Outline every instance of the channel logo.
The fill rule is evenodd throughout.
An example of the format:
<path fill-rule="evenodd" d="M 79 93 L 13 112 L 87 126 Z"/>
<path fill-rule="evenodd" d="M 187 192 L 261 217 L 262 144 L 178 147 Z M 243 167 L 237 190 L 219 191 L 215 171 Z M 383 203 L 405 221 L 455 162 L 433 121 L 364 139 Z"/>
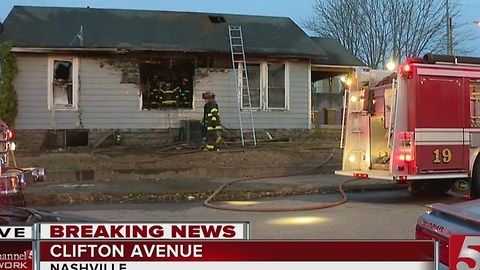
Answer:
<path fill-rule="evenodd" d="M 26 259 L 29 260 L 33 260 L 33 250 L 26 250 Z"/>
<path fill-rule="evenodd" d="M 476 270 L 480 269 L 480 235 L 452 235 L 449 240 L 450 244 L 449 251 L 449 269 L 454 270 Z"/>

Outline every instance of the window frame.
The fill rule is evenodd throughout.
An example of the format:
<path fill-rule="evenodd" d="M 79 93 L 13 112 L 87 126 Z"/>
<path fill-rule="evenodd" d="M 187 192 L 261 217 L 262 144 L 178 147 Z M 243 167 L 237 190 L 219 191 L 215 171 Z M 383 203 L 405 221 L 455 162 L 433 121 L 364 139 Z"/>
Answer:
<path fill-rule="evenodd" d="M 256 62 L 252 61 L 247 63 L 247 71 L 249 64 L 254 64 L 260 66 L 260 103 L 260 107 L 252 107 L 252 111 L 286 111 L 290 109 L 289 96 L 290 96 L 289 73 L 289 67 L 288 62 Z M 285 96 L 284 107 L 276 107 L 268 105 L 269 85 L 269 65 L 283 65 L 284 69 L 284 92 Z M 241 99 L 241 109 L 245 111 L 249 110 L 248 105 L 244 105 L 243 100 L 243 88 L 242 86 Z M 238 81 L 243 83 L 242 72 L 239 72 L 238 77 L 239 75 Z M 251 75 L 247 74 L 249 81 Z M 250 90 L 251 90 L 250 81 L 249 85 Z M 241 70 L 241 67 L 238 68 Z"/>
<path fill-rule="evenodd" d="M 279 111 L 287 110 L 288 108 L 287 102 L 288 92 L 287 81 L 288 83 L 287 76 L 288 72 L 286 63 L 265 63 L 265 68 L 266 68 L 264 76 L 265 76 L 265 109 L 270 110 L 281 110 Z M 284 71 L 284 102 L 283 107 L 278 107 L 270 106 L 269 101 L 270 88 L 269 77 L 269 65 L 273 65 L 278 66 L 283 65 Z"/>
<path fill-rule="evenodd" d="M 259 67 L 259 106 L 253 106 L 252 104 L 251 110 L 256 111 L 262 110 L 264 101 L 262 78 L 263 68 L 262 63 L 256 62 L 251 62 L 250 64 L 258 65 Z M 239 72 L 238 77 L 239 86 L 242 92 L 240 94 L 241 109 L 245 111 L 249 110 L 248 106 L 244 105 L 244 96 L 243 89 L 244 91 L 243 85 L 241 85 L 244 81 L 242 75 L 243 77 L 243 72 Z M 250 100 L 252 96 L 251 87 L 250 81 L 251 77 L 251 76 L 248 72 L 249 63 L 247 63 L 247 73 L 248 85 L 250 92 Z M 239 64 L 238 70 L 244 70 L 242 65 L 244 64 L 240 63 Z"/>
<path fill-rule="evenodd" d="M 48 109 L 58 111 L 77 111 L 79 106 L 78 105 L 79 97 L 78 99 L 79 93 L 79 61 L 78 57 L 54 56 L 50 56 L 48 59 L 48 71 L 47 86 L 48 96 L 47 100 L 48 104 Z M 54 100 L 54 92 L 53 94 L 54 89 L 53 85 L 54 79 L 54 67 L 55 61 L 65 61 L 72 62 L 72 75 L 71 73 L 72 81 L 72 108 L 66 107 L 58 107 L 53 104 Z"/>

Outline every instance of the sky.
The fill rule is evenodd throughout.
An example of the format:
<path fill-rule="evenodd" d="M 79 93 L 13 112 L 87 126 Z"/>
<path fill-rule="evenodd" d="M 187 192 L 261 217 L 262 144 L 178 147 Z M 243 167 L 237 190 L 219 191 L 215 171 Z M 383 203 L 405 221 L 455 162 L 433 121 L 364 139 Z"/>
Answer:
<path fill-rule="evenodd" d="M 289 17 L 301 27 L 304 20 L 310 18 L 314 15 L 313 6 L 316 0 L 240 0 L 236 1 L 228 0 L 158 0 L 156 1 L 146 0 L 57 0 L 0 0 L 0 21 L 4 21 L 8 14 L 15 5 L 26 6 L 48 6 L 71 7 L 109 8 L 122 9 L 153 10 L 178 11 L 199 12 L 231 14 L 257 15 Z M 477 33 L 479 38 L 476 42 L 480 44 L 480 26 L 473 24 L 474 21 L 480 20 L 480 0 L 448 0 L 460 4 L 461 10 L 461 18 L 473 35 Z M 473 53 L 468 56 L 480 57 L 480 45 L 471 43 L 469 46 L 478 47 Z M 312 35 L 312 33 L 304 29 L 307 34 Z"/>

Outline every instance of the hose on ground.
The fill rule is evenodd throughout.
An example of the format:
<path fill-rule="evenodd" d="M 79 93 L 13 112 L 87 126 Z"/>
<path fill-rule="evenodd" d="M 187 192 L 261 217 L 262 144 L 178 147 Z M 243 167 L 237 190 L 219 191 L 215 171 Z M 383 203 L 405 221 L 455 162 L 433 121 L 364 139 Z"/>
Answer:
<path fill-rule="evenodd" d="M 342 195 L 342 199 L 334 202 L 327 203 L 323 203 L 319 205 L 308 206 L 300 207 L 288 207 L 266 208 L 254 208 L 256 209 L 249 208 L 231 207 L 215 205 L 210 202 L 222 191 L 226 188 L 236 183 L 253 180 L 272 178 L 281 178 L 300 175 L 313 171 L 321 167 L 331 160 L 335 152 L 335 148 L 334 147 L 329 156 L 322 162 L 318 165 L 312 168 L 297 172 L 289 174 L 278 175 L 270 176 L 264 176 L 241 178 L 232 180 L 228 182 L 221 186 L 210 195 L 203 203 L 207 207 L 219 210 L 237 211 L 248 212 L 279 212 L 300 211 L 315 210 L 329 208 L 343 204 L 348 200 L 347 194 L 344 190 L 343 186 L 347 183 L 353 181 L 358 179 L 356 178 L 348 179 L 341 182 L 339 186 L 339 191 Z"/>
<path fill-rule="evenodd" d="M 314 147 L 300 150 L 296 149 L 292 149 L 279 147 L 273 148 L 249 147 L 247 146 L 241 147 L 237 147 L 227 148 L 221 149 L 220 153 L 230 153 L 250 151 L 273 151 L 271 150 L 280 151 L 302 153 L 306 153 L 314 151 L 321 151 L 331 149 L 331 147 Z M 158 158 L 152 159 L 133 162 L 134 165 L 139 165 L 144 164 L 155 163 L 167 160 L 173 158 L 181 156 L 185 156 L 203 152 L 205 152 L 201 149 L 196 148 L 190 149 L 185 149 L 177 151 L 173 151 L 165 153 L 165 155 Z M 166 150 L 175 150 L 175 146 L 180 145 L 179 143 L 161 148 L 155 152 L 160 155 L 162 152 L 166 152 Z M 124 163 L 131 163 L 128 161 L 124 161 Z"/>

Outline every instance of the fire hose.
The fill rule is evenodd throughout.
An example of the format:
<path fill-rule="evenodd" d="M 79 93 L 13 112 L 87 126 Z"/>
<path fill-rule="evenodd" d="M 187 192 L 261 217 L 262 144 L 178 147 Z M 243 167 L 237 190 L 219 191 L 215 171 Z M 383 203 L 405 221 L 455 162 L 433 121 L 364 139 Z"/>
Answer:
<path fill-rule="evenodd" d="M 240 178 L 231 180 L 227 182 L 214 191 L 203 203 L 207 207 L 219 210 L 251 212 L 278 212 L 299 211 L 316 210 L 334 207 L 346 203 L 348 199 L 347 195 L 344 189 L 344 185 L 351 181 L 358 180 L 358 178 L 346 179 L 339 184 L 338 189 L 343 198 L 337 201 L 310 206 L 302 207 L 262 208 L 246 208 L 221 206 L 212 204 L 211 201 L 220 193 L 228 187 L 240 182 L 250 181 L 254 180 L 274 178 L 283 178 L 301 175 L 319 169 L 331 160 L 335 152 L 336 148 L 333 148 L 328 157 L 319 164 L 311 168 L 304 170 L 288 174 L 274 175 L 267 175 L 261 176 Z M 184 156 L 194 154 L 200 152 L 204 152 L 199 149 L 194 147 L 192 148 L 188 147 L 184 150 L 176 153 L 170 153 L 163 157 L 151 160 L 148 160 L 133 162 L 137 165 L 148 163 L 153 163 L 162 161 L 179 156 Z M 159 154 L 165 151 L 169 152 L 181 145 L 189 145 L 194 146 L 189 142 L 178 142 L 171 144 L 167 144 L 156 151 Z M 238 149 L 224 149 L 228 152 L 241 152 L 245 151 L 245 147 Z M 249 150 L 271 150 L 271 148 L 267 149 L 262 149 L 257 147 L 253 147 Z M 276 150 L 289 151 L 289 148 L 275 148 Z M 324 147 L 316 148 L 316 150 Z"/>
<path fill-rule="evenodd" d="M 253 209 L 249 208 L 231 207 L 215 205 L 210 202 L 221 192 L 226 188 L 236 183 L 254 180 L 272 178 L 281 178 L 295 176 L 307 173 L 315 170 L 321 167 L 331 160 L 335 152 L 335 147 L 329 155 L 325 160 L 315 167 L 293 173 L 287 174 L 268 176 L 248 177 L 244 178 L 240 178 L 232 180 L 226 183 L 221 186 L 210 195 L 203 203 L 207 207 L 219 210 L 237 211 L 248 212 L 278 212 L 299 211 L 316 210 L 334 207 L 345 203 L 348 199 L 347 195 L 343 187 L 347 183 L 355 180 L 359 180 L 356 178 L 348 179 L 341 182 L 338 188 L 343 198 L 334 202 L 324 203 L 316 205 L 311 206 L 299 207 L 289 207 L 267 208 L 257 208 Z"/>

